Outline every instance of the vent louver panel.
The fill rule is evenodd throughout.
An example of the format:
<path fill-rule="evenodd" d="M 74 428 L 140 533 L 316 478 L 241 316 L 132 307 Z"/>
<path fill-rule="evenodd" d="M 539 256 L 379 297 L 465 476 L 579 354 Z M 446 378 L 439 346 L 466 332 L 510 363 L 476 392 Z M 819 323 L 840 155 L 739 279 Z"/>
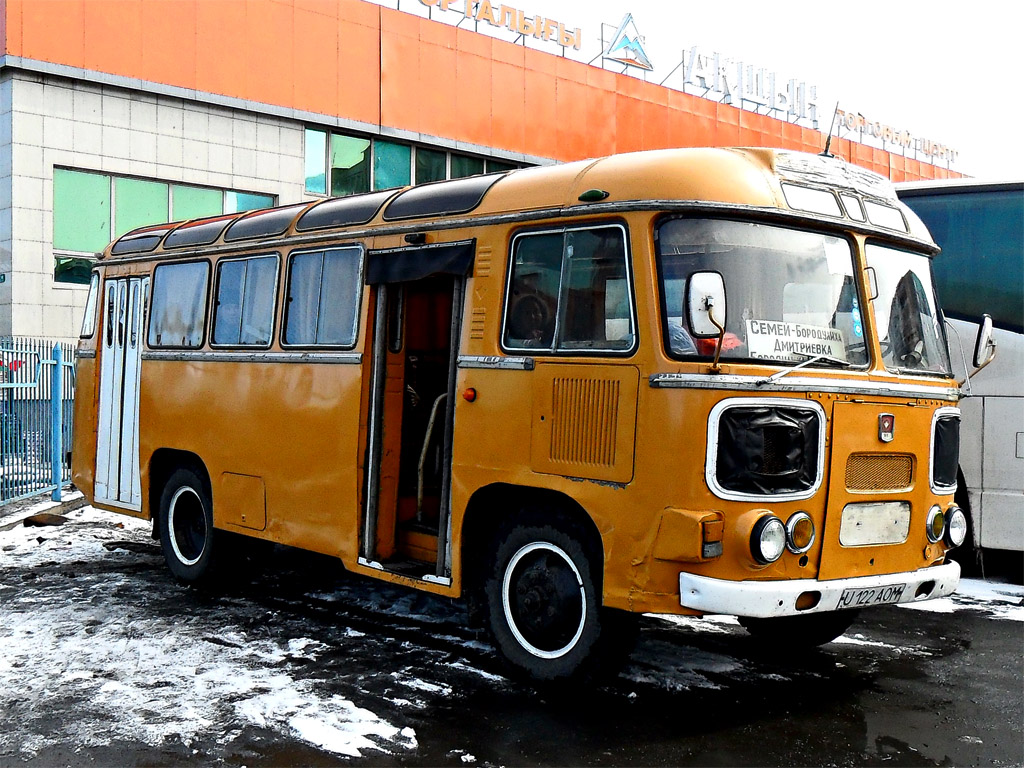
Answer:
<path fill-rule="evenodd" d="M 553 462 L 591 466 L 611 466 L 615 464 L 616 435 L 620 390 L 620 382 L 615 380 L 563 378 L 553 378 L 550 458 Z"/>

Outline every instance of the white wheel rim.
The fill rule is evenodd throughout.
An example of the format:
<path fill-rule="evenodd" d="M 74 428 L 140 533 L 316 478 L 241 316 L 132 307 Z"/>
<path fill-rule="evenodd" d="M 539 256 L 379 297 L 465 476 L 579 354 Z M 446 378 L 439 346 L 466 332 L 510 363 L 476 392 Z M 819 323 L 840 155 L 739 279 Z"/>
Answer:
<path fill-rule="evenodd" d="M 203 546 L 198 555 L 191 559 L 185 556 L 181 550 L 177 538 L 175 524 L 175 516 L 178 503 L 182 496 L 186 494 L 192 494 L 201 511 L 203 508 L 202 501 L 194 489 L 188 486 L 183 486 L 176 491 L 172 497 L 169 506 L 167 523 L 170 543 L 176 558 L 183 564 L 187 566 L 195 565 L 201 558 L 205 551 L 206 541 L 204 537 Z"/>
<path fill-rule="evenodd" d="M 548 542 L 534 542 L 519 549 L 506 565 L 502 586 L 502 601 L 507 625 L 520 646 L 533 656 L 544 659 L 557 659 L 569 653 L 576 645 L 582 635 L 587 618 L 587 602 L 583 581 L 578 569 L 570 556 L 559 547 Z M 556 555 L 568 565 L 575 577 L 578 585 L 581 610 L 580 621 L 571 640 L 564 647 L 551 651 L 547 651 L 536 647 L 524 637 L 516 624 L 510 598 L 512 577 L 516 567 L 524 557 L 539 550 L 550 552 Z"/>

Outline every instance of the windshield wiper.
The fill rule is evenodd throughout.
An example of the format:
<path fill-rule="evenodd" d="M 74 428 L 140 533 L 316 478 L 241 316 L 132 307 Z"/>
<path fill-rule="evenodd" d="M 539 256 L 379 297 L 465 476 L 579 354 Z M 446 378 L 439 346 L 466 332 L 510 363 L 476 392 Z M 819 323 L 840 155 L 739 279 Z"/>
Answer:
<path fill-rule="evenodd" d="M 756 382 L 758 386 L 771 383 L 795 371 L 812 365 L 821 362 L 826 362 L 836 367 L 850 368 L 853 364 L 848 361 L 828 355 L 820 354 L 812 356 L 806 353 L 798 352 L 791 353 L 806 358 L 806 359 L 794 366 L 759 380 Z"/>

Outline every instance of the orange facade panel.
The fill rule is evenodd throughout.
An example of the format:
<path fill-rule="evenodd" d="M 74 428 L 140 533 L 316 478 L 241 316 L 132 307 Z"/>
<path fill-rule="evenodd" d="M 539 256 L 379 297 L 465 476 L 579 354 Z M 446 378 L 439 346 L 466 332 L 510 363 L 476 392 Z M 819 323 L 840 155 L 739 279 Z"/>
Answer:
<path fill-rule="evenodd" d="M 3 51 L 11 55 L 352 120 L 439 138 L 558 160 L 570 160 L 632 150 L 673 146 L 732 145 L 775 146 L 818 153 L 825 146 L 822 133 L 668 89 L 641 80 L 358 0 L 215 0 L 1 0 Z M 897 160 L 881 150 L 835 139 L 833 152 L 877 172 L 912 179 L 960 175 L 923 162 Z"/>

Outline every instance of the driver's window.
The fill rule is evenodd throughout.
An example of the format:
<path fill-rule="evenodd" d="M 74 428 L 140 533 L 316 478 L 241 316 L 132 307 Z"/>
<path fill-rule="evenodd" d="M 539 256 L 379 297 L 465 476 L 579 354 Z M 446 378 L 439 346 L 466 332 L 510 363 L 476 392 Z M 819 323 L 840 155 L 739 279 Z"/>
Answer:
<path fill-rule="evenodd" d="M 615 225 L 519 235 L 513 242 L 510 283 L 505 312 L 503 345 L 506 349 L 545 351 L 568 354 L 595 351 L 627 351 L 633 347 L 635 335 L 630 286 L 628 278 L 625 228 Z"/>

